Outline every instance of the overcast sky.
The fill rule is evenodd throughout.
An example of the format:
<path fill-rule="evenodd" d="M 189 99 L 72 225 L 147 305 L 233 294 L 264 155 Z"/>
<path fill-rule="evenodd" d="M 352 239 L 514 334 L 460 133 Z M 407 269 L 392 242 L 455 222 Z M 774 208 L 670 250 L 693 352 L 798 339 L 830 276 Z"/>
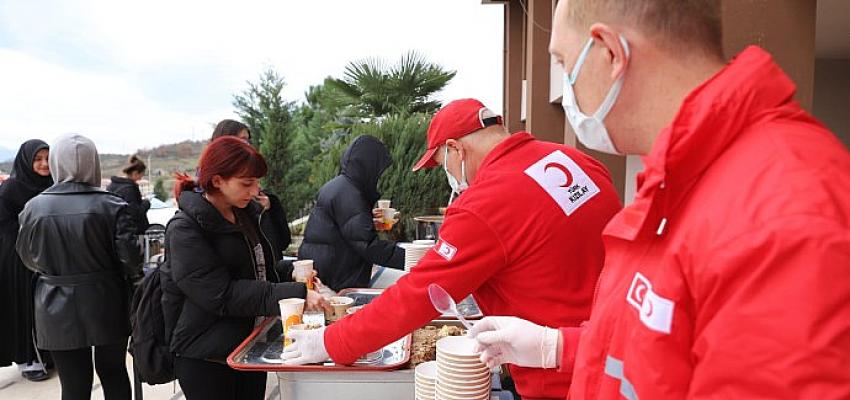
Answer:
<path fill-rule="evenodd" d="M 127 153 L 165 143 L 208 137 L 216 121 L 233 116 L 232 97 L 270 65 L 282 74 L 288 85 L 284 93 L 287 100 L 302 101 L 306 87 L 320 83 L 327 75 L 340 76 L 347 62 L 376 55 L 392 63 L 409 50 L 417 50 L 432 61 L 459 72 L 448 88 L 437 97 L 443 100 L 476 96 L 496 112 L 501 113 L 502 43 L 502 6 L 481 4 L 481 0 L 422 0 L 304 1 L 286 0 L 222 2 L 193 0 L 129 2 L 109 0 L 5 0 L 0 3 L 0 146 L 15 149 L 27 138 L 51 140 L 62 133 L 77 132 L 93 138 L 102 153 Z"/>

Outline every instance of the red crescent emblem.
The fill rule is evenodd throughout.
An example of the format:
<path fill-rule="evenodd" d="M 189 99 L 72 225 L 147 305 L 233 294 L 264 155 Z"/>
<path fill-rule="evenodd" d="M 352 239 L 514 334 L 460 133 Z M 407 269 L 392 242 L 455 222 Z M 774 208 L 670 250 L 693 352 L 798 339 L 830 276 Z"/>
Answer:
<path fill-rule="evenodd" d="M 560 170 L 564 174 L 566 178 L 566 182 L 560 186 L 565 188 L 571 186 L 573 182 L 573 177 L 571 173 L 567 168 L 567 167 L 561 164 L 554 162 L 549 162 L 544 168 L 544 173 L 550 168 L 554 168 Z"/>

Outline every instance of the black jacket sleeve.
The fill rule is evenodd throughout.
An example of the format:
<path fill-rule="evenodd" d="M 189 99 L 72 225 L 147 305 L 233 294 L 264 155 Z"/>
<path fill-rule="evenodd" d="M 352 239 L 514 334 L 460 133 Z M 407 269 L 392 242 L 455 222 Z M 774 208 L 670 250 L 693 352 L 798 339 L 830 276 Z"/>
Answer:
<path fill-rule="evenodd" d="M 356 209 L 365 211 L 356 211 L 347 218 L 341 217 L 346 214 L 345 209 L 351 210 L 352 204 L 344 204 L 340 197 L 333 198 L 333 215 L 342 237 L 352 249 L 365 259 L 374 264 L 397 269 L 404 269 L 404 250 L 391 241 L 387 241 L 379 239 L 375 230 L 370 206 L 364 202 Z"/>
<path fill-rule="evenodd" d="M 121 208 L 117 215 L 114 241 L 116 252 L 124 274 L 129 282 L 135 284 L 141 281 L 143 277 L 142 266 L 144 260 L 142 250 L 136 232 L 137 227 L 133 211 L 129 205 Z"/>
<path fill-rule="evenodd" d="M 227 269 L 218 263 L 212 245 L 204 236 L 197 225 L 184 219 L 172 221 L 168 228 L 173 230 L 169 240 L 169 251 L 172 279 L 189 301 L 208 312 L 223 316 L 242 316 L 275 315 L 279 314 L 278 300 L 291 297 L 306 298 L 306 286 L 302 283 L 275 283 L 250 279 L 232 279 Z"/>

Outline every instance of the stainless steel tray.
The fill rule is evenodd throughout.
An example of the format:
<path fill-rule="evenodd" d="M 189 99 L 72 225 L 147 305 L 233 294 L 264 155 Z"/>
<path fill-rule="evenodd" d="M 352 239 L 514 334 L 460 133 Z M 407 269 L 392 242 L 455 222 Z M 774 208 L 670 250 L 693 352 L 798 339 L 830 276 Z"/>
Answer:
<path fill-rule="evenodd" d="M 330 361 L 322 364 L 316 364 L 295 366 L 283 364 L 280 358 L 283 347 L 283 341 L 282 328 L 279 317 L 269 317 L 241 344 L 234 350 L 228 358 L 228 365 L 237 370 L 283 372 L 363 371 L 376 371 L 397 369 L 407 364 L 410 357 L 410 349 L 411 335 L 407 335 L 375 352 L 370 353 L 358 360 L 352 365 L 338 365 Z"/>

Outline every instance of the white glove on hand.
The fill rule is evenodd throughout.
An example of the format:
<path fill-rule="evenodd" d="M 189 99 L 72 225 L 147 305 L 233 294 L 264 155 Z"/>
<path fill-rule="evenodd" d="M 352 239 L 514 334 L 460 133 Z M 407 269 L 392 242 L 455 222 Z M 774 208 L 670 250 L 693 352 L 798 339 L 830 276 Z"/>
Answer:
<path fill-rule="evenodd" d="M 289 336 L 294 342 L 286 347 L 281 356 L 285 364 L 290 365 L 300 365 L 325 362 L 330 359 L 324 344 L 324 333 L 325 327 L 313 330 L 304 330 L 290 331 Z"/>
<path fill-rule="evenodd" d="M 555 329 L 537 325 L 531 322 L 515 317 L 485 317 L 471 328 L 467 336 L 477 340 L 477 350 L 482 352 L 480 359 L 490 368 L 503 364 L 508 363 L 523 367 L 538 368 L 557 368 L 557 347 L 559 332 Z"/>

